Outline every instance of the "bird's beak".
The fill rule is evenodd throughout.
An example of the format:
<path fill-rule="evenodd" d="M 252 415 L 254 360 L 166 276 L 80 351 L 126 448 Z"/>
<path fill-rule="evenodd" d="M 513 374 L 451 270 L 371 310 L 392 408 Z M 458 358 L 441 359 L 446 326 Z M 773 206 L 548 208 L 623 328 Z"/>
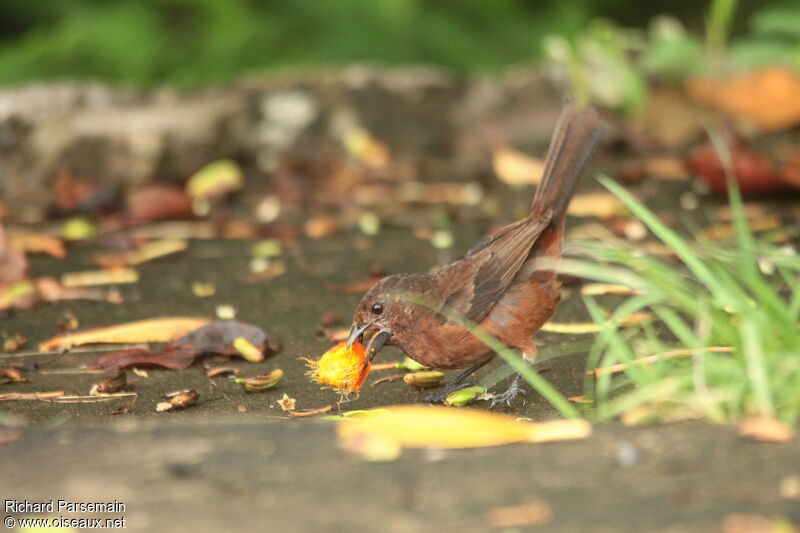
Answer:
<path fill-rule="evenodd" d="M 354 324 L 352 327 L 347 340 L 346 345 L 348 349 L 351 348 L 352 344 L 357 341 L 360 341 L 364 333 L 370 326 L 370 324 Z"/>
<path fill-rule="evenodd" d="M 366 350 L 369 359 L 371 362 L 377 353 L 388 341 L 393 334 L 394 333 L 386 329 L 381 329 L 371 338 Z"/>

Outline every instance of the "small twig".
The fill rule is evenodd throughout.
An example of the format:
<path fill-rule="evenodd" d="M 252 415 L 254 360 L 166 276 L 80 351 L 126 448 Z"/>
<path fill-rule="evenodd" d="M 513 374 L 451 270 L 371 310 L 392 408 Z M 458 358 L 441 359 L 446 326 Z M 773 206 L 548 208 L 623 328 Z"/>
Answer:
<path fill-rule="evenodd" d="M 643 365 L 652 364 L 661 360 L 683 356 L 688 356 L 698 351 L 706 351 L 714 353 L 731 353 L 736 350 L 732 347 L 705 347 L 707 348 L 687 349 L 678 349 L 664 352 L 644 357 L 634 360 L 629 363 L 621 363 L 610 366 L 587 371 L 587 375 L 594 375 L 596 379 L 603 375 L 625 372 L 630 365 Z"/>
<path fill-rule="evenodd" d="M 63 396 L 65 391 L 46 391 L 48 392 L 24 393 L 12 393 L 0 394 L 0 401 L 9 401 L 32 400 L 50 401 L 54 398 Z"/>
<path fill-rule="evenodd" d="M 406 374 L 395 374 L 393 375 L 387 376 L 379 379 L 372 383 L 371 383 L 370 387 L 374 387 L 381 383 L 388 382 L 392 382 L 402 380 Z"/>
<path fill-rule="evenodd" d="M 62 396 L 54 398 L 50 401 L 57 403 L 93 403 L 107 401 L 122 398 L 137 397 L 139 393 L 133 392 L 123 392 L 119 393 L 115 393 L 92 395 L 78 395 Z"/>
<path fill-rule="evenodd" d="M 105 344 L 94 347 L 88 347 L 77 350 L 72 349 L 69 351 L 70 355 L 80 355 L 132 348 L 147 347 L 147 343 L 118 343 L 112 344 Z M 5 359 L 11 359 L 23 357 L 31 357 L 48 355 L 52 356 L 55 353 L 51 350 L 48 351 L 23 351 L 12 353 L 0 353 L 0 360 Z"/>
<path fill-rule="evenodd" d="M 333 409 L 333 405 L 328 405 L 321 408 L 314 409 L 300 410 L 295 410 L 288 413 L 291 418 L 298 418 L 312 416 L 320 414 L 328 413 Z"/>

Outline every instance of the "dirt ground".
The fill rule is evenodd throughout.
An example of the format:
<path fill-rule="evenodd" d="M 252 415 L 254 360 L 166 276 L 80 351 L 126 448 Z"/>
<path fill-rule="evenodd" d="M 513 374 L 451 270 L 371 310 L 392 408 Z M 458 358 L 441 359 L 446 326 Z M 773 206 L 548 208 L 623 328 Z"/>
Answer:
<path fill-rule="evenodd" d="M 110 414 L 131 402 L 130 398 L 91 403 L 7 402 L 0 405 L 0 442 L 7 439 L 0 452 L 0 491 L 5 499 L 93 501 L 117 500 L 126 504 L 127 529 L 135 531 L 488 531 L 726 532 L 763 530 L 734 528 L 774 518 L 800 523 L 800 496 L 790 489 L 800 479 L 800 443 L 761 445 L 739 441 L 732 428 L 693 423 L 634 428 L 611 424 L 597 427 L 592 438 L 577 442 L 457 451 L 404 452 L 400 459 L 387 463 L 364 463 L 338 451 L 332 422 L 316 419 L 290 420 L 275 402 L 285 393 L 296 399 L 299 410 L 335 404 L 339 395 L 309 382 L 299 357 L 320 355 L 331 343 L 315 335 L 323 312 L 340 313 L 346 327 L 359 294 L 344 296 L 325 289 L 321 280 L 342 283 L 363 278 L 369 260 L 380 259 L 389 272 L 418 271 L 454 257 L 478 239 L 479 228 L 460 228 L 452 252 L 442 252 L 413 238 L 408 228 L 386 228 L 367 250 L 355 251 L 353 233 L 305 244 L 288 258 L 287 274 L 265 282 L 247 283 L 250 242 L 214 240 L 194 241 L 186 254 L 141 265 L 141 282 L 120 287 L 127 303 L 71 302 L 20 312 L 2 321 L 2 330 L 29 336 L 28 352 L 1 356 L 3 364 L 35 365 L 53 357 L 33 353 L 38 342 L 53 334 L 67 310 L 86 328 L 138 319 L 180 315 L 212 317 L 218 304 L 233 305 L 239 320 L 261 326 L 284 350 L 261 363 L 233 362 L 246 376 L 281 367 L 286 378 L 274 390 L 252 395 L 227 378 L 208 379 L 200 363 L 184 371 L 148 370 L 147 378 L 128 373 L 138 396 L 126 414 Z M 80 348 L 29 373 L 30 383 L 3 385 L 2 393 L 63 390 L 68 394 L 86 394 L 100 376 L 76 371 L 103 352 Z M 424 401 L 425 394 L 397 381 L 371 384 L 393 370 L 373 372 L 359 398 L 342 405 L 346 410 Z M 542 362 L 543 375 L 568 396 L 582 394 L 585 359 L 580 353 Z M 67 260 L 36 258 L 31 267 L 33 276 L 91 268 L 91 245 L 74 248 Z M 157 413 L 155 407 L 165 392 L 194 387 L 200 394 L 199 403 L 186 411 Z M 527 505 L 540 513 L 526 525 L 504 526 L 496 521 L 497 507 Z M 556 415 L 541 399 L 534 395 L 504 411 L 541 421 Z M 554 319 L 562 321 L 584 321 L 578 298 L 566 298 Z M 539 337 L 545 353 L 584 339 L 544 333 Z M 192 281 L 214 282 L 218 292 L 210 298 L 196 298 L 191 291 Z M 399 361 L 402 353 L 386 349 L 375 362 Z"/>

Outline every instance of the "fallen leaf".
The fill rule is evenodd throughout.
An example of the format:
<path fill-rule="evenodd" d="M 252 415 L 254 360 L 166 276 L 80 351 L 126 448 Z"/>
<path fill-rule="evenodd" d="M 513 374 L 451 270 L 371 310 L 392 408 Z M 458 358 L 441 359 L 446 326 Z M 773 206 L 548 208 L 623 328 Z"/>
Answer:
<path fill-rule="evenodd" d="M 58 258 L 62 258 L 66 257 L 66 250 L 61 239 L 46 234 L 33 231 L 23 230 L 9 231 L 9 239 L 10 245 L 22 253 L 29 254 L 46 254 Z"/>
<path fill-rule="evenodd" d="M 547 504 L 543 502 L 533 502 L 531 503 L 511 506 L 493 507 L 487 511 L 485 520 L 488 526 L 492 528 L 511 528 L 529 525 L 540 525 L 548 523 L 552 518 L 553 513 L 551 507 Z"/>
<path fill-rule="evenodd" d="M 134 190 L 128 197 L 128 211 L 127 215 L 130 222 L 138 223 L 142 222 L 181 219 L 192 218 L 193 214 L 191 197 L 179 187 L 175 185 L 153 184 Z"/>
<path fill-rule="evenodd" d="M 340 232 L 342 228 L 340 218 L 332 215 L 325 215 L 309 218 L 304 225 L 304 232 L 306 236 L 312 239 L 321 239 L 335 234 Z"/>
<path fill-rule="evenodd" d="M 664 180 L 675 181 L 688 179 L 689 175 L 682 159 L 672 156 L 652 156 L 642 159 L 625 162 L 620 170 L 620 177 L 625 181 L 631 183 L 640 183 L 646 177 L 651 177 Z"/>
<path fill-rule="evenodd" d="M 235 338 L 244 338 L 263 352 L 275 352 L 280 350 L 280 346 L 269 341 L 265 333 L 256 326 L 234 321 L 206 321 L 207 323 L 159 349 L 134 348 L 110 353 L 101 357 L 87 368 L 108 370 L 138 366 L 155 366 L 177 370 L 189 368 L 199 356 L 210 354 L 226 356 L 233 356 L 239 354 L 234 345 Z"/>
<path fill-rule="evenodd" d="M 112 268 L 114 269 L 71 272 L 62 274 L 61 279 L 61 285 L 67 288 L 96 286 L 114 284 L 124 284 L 135 283 L 139 281 L 139 273 L 135 269 L 129 268 Z"/>
<path fill-rule="evenodd" d="M 586 438 L 591 432 L 591 426 L 586 420 L 576 419 L 537 423 L 518 422 L 513 418 L 505 415 L 467 408 L 459 409 L 413 405 L 388 407 L 384 412 L 347 418 L 340 421 L 337 428 L 340 439 L 346 445 L 368 433 L 395 440 L 401 447 L 418 448 L 464 448 L 493 446 L 518 442 L 545 442 Z"/>
<path fill-rule="evenodd" d="M 543 174 L 545 165 L 543 160 L 532 157 L 509 146 L 498 146 L 492 150 L 492 161 L 495 174 L 500 180 L 510 185 L 516 186 L 525 185 L 538 185 L 541 181 Z"/>
<path fill-rule="evenodd" d="M 763 131 L 773 131 L 783 129 L 800 123 L 800 100 L 796 97 L 800 90 L 800 76 L 787 68 L 775 66 L 738 74 L 729 79 L 706 79 L 700 78 L 690 79 L 687 83 L 687 89 L 690 96 L 697 101 L 722 110 L 736 117 L 745 119 L 753 123 Z"/>
<path fill-rule="evenodd" d="M 13 334 L 3 340 L 3 351 L 6 353 L 14 353 L 23 347 L 28 342 L 28 338 L 20 334 Z"/>
<path fill-rule="evenodd" d="M 570 202 L 568 209 L 568 214 L 579 217 L 588 217 L 605 218 L 624 211 L 624 206 L 621 200 L 609 192 L 602 191 L 600 192 L 584 193 L 575 195 Z"/>
<path fill-rule="evenodd" d="M 737 232 L 733 223 L 727 223 L 710 226 L 702 230 L 698 235 L 712 240 L 720 240 L 734 237 Z M 748 221 L 748 227 L 749 231 L 755 233 L 779 228 L 784 224 L 778 215 L 768 215 L 766 216 L 757 218 Z"/>
<path fill-rule="evenodd" d="M 0 284 L 0 311 L 11 309 L 27 309 L 34 306 L 39 300 L 35 285 L 29 281 L 22 281 L 6 285 Z"/>
<path fill-rule="evenodd" d="M 153 342 L 169 342 L 177 339 L 210 323 L 210 319 L 191 317 L 165 317 L 136 321 L 57 336 L 40 343 L 40 350 L 45 351 L 55 350 L 61 347 L 68 347 L 96 343 L 130 343 Z"/>
<path fill-rule="evenodd" d="M 742 438 L 762 442 L 774 442 L 778 443 L 791 441 L 794 436 L 792 428 L 780 420 L 770 417 L 763 416 L 745 419 L 738 425 L 738 435 Z"/>
<path fill-rule="evenodd" d="M 188 247 L 188 241 L 181 239 L 164 239 L 150 242 L 133 251 L 119 252 L 107 252 L 95 254 L 93 258 L 95 263 L 104 268 L 112 268 L 126 266 L 136 266 L 157 259 L 185 251 Z"/>
<path fill-rule="evenodd" d="M 732 173 L 743 196 L 748 197 L 772 194 L 800 188 L 800 184 L 794 180 L 794 166 L 790 163 L 781 167 L 767 154 L 753 148 L 743 139 L 735 137 L 725 139 L 725 144 L 730 155 Z M 686 158 L 685 165 L 689 172 L 699 176 L 715 193 L 723 195 L 727 193 L 726 171 L 715 144 L 708 142 L 691 150 Z"/>
<path fill-rule="evenodd" d="M 159 367 L 174 370 L 182 370 L 191 366 L 199 355 L 197 351 L 190 348 L 172 348 L 168 347 L 162 350 L 155 350 L 143 348 L 132 348 L 106 353 L 86 368 L 94 370 L 111 370 L 135 367 Z"/>
<path fill-rule="evenodd" d="M 241 189 L 244 183 L 243 173 L 237 163 L 228 159 L 224 159 L 209 164 L 199 170 L 188 179 L 186 186 L 186 192 L 192 199 L 205 199 L 222 196 L 234 191 Z"/>
<path fill-rule="evenodd" d="M 82 287 L 64 287 L 58 280 L 48 277 L 43 277 L 35 280 L 35 285 L 38 297 L 41 301 L 50 302 L 55 302 L 75 300 L 87 300 L 102 301 L 112 303 L 118 303 L 122 302 L 122 295 L 115 289 L 104 290 Z"/>
<path fill-rule="evenodd" d="M 5 382 L 26 382 L 28 381 L 23 372 L 21 367 L 13 366 L 0 366 L 0 378 L 4 378 L 8 381 Z M 1 380 L 0 383 L 4 383 Z"/>

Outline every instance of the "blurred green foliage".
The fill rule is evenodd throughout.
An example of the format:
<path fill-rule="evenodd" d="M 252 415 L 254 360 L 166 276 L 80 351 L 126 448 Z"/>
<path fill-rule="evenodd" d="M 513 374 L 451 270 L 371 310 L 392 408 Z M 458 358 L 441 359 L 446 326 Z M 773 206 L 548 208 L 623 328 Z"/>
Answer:
<path fill-rule="evenodd" d="M 612 20 L 621 27 L 645 27 L 654 16 L 666 12 L 676 16 L 693 32 L 703 31 L 708 4 L 687 0 L 652 0 L 646 3 L 630 0 L 137 0 L 0 0 L 0 84 L 66 77 L 90 77 L 138 85 L 171 82 L 186 86 L 221 82 L 257 70 L 369 60 L 390 63 L 434 63 L 462 72 L 496 70 L 505 66 L 542 58 L 542 40 L 550 33 L 573 39 L 599 17 Z M 798 25 L 775 13 L 762 15 L 753 21 L 757 41 L 737 52 L 746 59 L 775 55 L 774 39 L 798 38 Z M 748 20 L 748 12 L 773 2 L 766 0 L 749 0 L 739 7 L 736 18 Z M 663 50 L 663 55 L 687 56 L 687 50 Z M 605 47 L 615 44 L 606 39 Z"/>
<path fill-rule="evenodd" d="M 164 81 L 193 85 L 226 80 L 250 70 L 301 65 L 313 65 L 369 60 L 391 63 L 429 62 L 444 65 L 459 71 L 496 68 L 506 64 L 528 60 L 537 54 L 538 38 L 555 27 L 571 35 L 588 19 L 587 0 L 562 2 L 546 0 L 534 6 L 520 0 L 436 0 L 294 0 L 290 1 L 194 0 L 106 1 L 98 0 L 37 0 L 31 3 L 0 0 L 0 30 L 4 37 L 0 43 L 0 83 L 67 76 L 93 76 L 119 82 L 146 84 Z"/>

